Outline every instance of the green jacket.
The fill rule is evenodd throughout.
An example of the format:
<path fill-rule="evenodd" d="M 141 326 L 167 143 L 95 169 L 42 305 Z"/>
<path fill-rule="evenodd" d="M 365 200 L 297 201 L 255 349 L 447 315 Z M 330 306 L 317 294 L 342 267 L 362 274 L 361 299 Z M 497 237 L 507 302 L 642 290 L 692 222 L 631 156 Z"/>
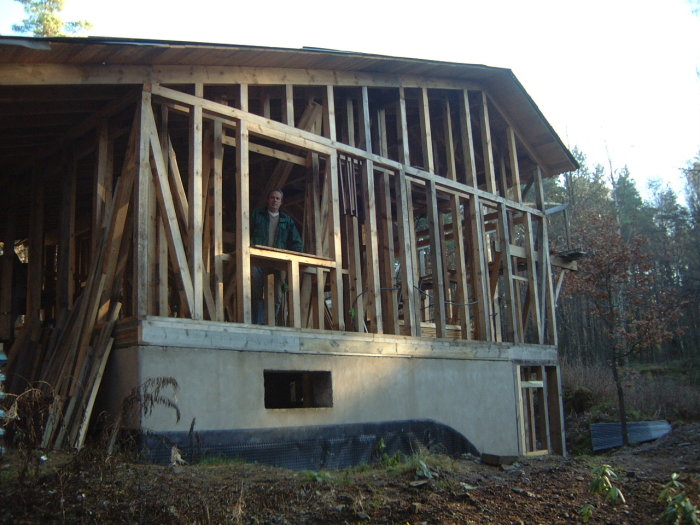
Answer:
<path fill-rule="evenodd" d="M 274 242 L 273 247 L 301 252 L 303 247 L 301 238 L 295 223 L 293 219 L 286 213 L 279 211 L 279 220 Z M 269 214 L 266 208 L 258 208 L 253 211 L 251 215 L 251 225 L 250 229 L 251 241 L 251 245 L 268 245 Z"/>

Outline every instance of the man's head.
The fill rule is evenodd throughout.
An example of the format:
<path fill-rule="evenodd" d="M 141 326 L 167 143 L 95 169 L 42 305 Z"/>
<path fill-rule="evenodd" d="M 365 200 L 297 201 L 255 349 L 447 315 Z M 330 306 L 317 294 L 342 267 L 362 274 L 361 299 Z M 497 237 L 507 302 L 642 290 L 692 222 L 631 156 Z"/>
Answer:
<path fill-rule="evenodd" d="M 267 210 L 272 213 L 278 213 L 282 203 L 283 197 L 283 191 L 276 189 L 269 191 L 267 198 Z"/>

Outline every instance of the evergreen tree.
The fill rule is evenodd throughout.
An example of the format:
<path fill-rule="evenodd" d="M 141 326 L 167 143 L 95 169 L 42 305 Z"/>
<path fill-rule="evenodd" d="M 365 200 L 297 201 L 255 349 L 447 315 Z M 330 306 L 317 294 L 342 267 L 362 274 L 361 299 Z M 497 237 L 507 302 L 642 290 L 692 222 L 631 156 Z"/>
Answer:
<path fill-rule="evenodd" d="M 61 12 L 64 8 L 65 0 L 15 0 L 23 5 L 27 18 L 23 20 L 21 24 L 13 25 L 12 30 L 21 33 L 32 33 L 33 36 L 47 37 L 54 36 L 63 36 L 67 34 L 74 34 L 90 28 L 91 24 L 86 20 L 64 22 L 61 16 Z"/>

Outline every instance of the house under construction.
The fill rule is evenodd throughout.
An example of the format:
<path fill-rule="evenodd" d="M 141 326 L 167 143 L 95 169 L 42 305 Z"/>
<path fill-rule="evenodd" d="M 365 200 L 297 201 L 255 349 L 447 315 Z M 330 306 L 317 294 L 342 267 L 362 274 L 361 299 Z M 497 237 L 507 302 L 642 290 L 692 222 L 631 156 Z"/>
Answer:
<path fill-rule="evenodd" d="M 380 438 L 396 447 L 441 444 L 446 450 L 508 455 L 565 453 L 556 336 L 553 266 L 572 267 L 549 251 L 543 179 L 577 168 L 575 160 L 509 69 L 313 49 L 298 50 L 192 43 L 94 38 L 0 38 L 0 241 L 0 339 L 7 342 L 10 387 L 17 390 L 39 379 L 51 386 L 53 403 L 44 434 L 46 446 L 80 446 L 98 408 L 118 413 L 123 397 L 150 378 L 175 378 L 180 419 L 165 405 L 122 424 L 150 435 L 153 455 L 172 442 L 187 450 L 195 433 L 200 450 L 298 466 L 334 467 L 369 458 Z M 251 245 L 250 215 L 274 188 L 284 189 L 283 210 L 294 218 L 304 242 L 301 252 Z M 253 325 L 251 268 L 257 264 L 279 269 L 284 291 L 281 315 L 272 313 L 273 293 L 266 300 L 268 325 Z"/>

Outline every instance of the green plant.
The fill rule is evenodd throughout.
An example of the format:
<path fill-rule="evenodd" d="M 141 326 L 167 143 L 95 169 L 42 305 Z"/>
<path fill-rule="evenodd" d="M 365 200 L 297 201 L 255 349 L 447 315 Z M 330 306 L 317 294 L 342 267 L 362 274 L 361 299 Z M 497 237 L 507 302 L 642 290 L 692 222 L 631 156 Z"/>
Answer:
<path fill-rule="evenodd" d="M 685 485 L 679 481 L 679 474 L 673 473 L 670 481 L 664 484 L 659 496 L 658 500 L 666 505 L 660 516 L 660 522 L 672 525 L 696 525 L 700 516 L 700 512 L 696 506 L 691 502 L 685 492 Z"/>
<path fill-rule="evenodd" d="M 300 473 L 305 476 L 306 479 L 310 481 L 314 481 L 319 483 L 332 480 L 332 477 L 330 473 L 326 471 L 319 471 L 305 470 Z"/>
<path fill-rule="evenodd" d="M 606 464 L 596 467 L 592 471 L 593 479 L 589 487 L 590 492 L 598 498 L 602 497 L 605 502 L 616 504 L 619 502 L 626 503 L 624 496 L 619 488 L 614 485 L 613 481 L 617 476 L 610 465 Z M 588 522 L 591 518 L 596 507 L 592 503 L 588 503 L 579 508 L 579 514 L 582 518 L 584 522 Z"/>

